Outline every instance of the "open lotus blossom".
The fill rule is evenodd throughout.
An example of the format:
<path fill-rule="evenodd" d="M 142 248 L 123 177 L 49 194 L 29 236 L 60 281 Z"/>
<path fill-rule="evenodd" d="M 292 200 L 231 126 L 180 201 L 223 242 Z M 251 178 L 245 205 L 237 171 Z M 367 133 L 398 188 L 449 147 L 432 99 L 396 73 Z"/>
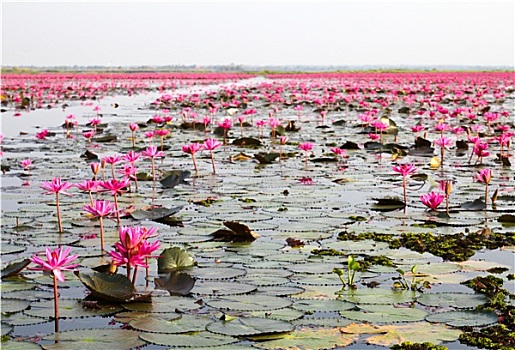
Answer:
<path fill-rule="evenodd" d="M 41 132 L 37 132 L 35 135 L 36 138 L 42 140 L 46 139 L 46 138 L 49 133 L 50 132 L 46 129 L 42 130 Z"/>
<path fill-rule="evenodd" d="M 479 141 L 474 144 L 473 153 L 477 156 L 476 163 L 482 164 L 482 161 L 484 157 L 488 157 L 490 154 L 488 150 L 488 143 Z"/>
<path fill-rule="evenodd" d="M 55 194 L 56 198 L 56 207 L 58 223 L 59 231 L 61 234 L 63 230 L 62 227 L 62 223 L 60 210 L 59 195 L 60 194 L 71 196 L 71 194 L 67 193 L 66 190 L 74 186 L 74 185 L 66 181 L 62 182 L 60 177 L 58 177 L 53 179 L 49 182 L 43 182 L 40 187 L 45 190 L 46 190 L 45 194 Z"/>
<path fill-rule="evenodd" d="M 413 174 L 418 169 L 412 164 L 407 163 L 405 164 L 400 164 L 396 166 L 393 166 L 393 171 L 397 172 L 403 176 L 403 194 L 405 206 L 404 208 L 404 212 L 406 212 L 407 198 L 406 188 L 407 176 Z"/>
<path fill-rule="evenodd" d="M 451 139 L 442 136 L 434 141 L 436 145 L 440 147 L 441 155 L 441 166 L 443 167 L 444 160 L 445 148 L 451 145 L 452 143 Z"/>
<path fill-rule="evenodd" d="M 198 174 L 198 170 L 195 158 L 195 153 L 202 149 L 202 145 L 199 143 L 190 143 L 192 144 L 183 145 L 182 147 L 182 151 L 191 155 L 192 157 L 193 164 L 195 169 L 195 173 Z"/>
<path fill-rule="evenodd" d="M 442 203 L 445 198 L 443 194 L 435 192 L 430 192 L 426 194 L 421 196 L 420 195 L 420 199 L 423 204 L 432 210 L 436 210 L 438 206 Z"/>
<path fill-rule="evenodd" d="M 156 129 L 154 132 L 155 135 L 160 136 L 161 140 L 161 151 L 165 150 L 164 149 L 164 138 L 171 133 L 170 132 L 168 129 Z"/>
<path fill-rule="evenodd" d="M 150 158 L 151 162 L 152 177 L 154 182 L 155 182 L 155 158 L 160 157 L 164 157 L 164 152 L 162 151 L 158 151 L 156 146 L 148 146 L 145 151 L 140 152 L 144 157 L 149 158 Z"/>
<path fill-rule="evenodd" d="M 129 178 L 125 178 L 120 181 L 113 179 L 107 181 L 103 181 L 99 182 L 100 187 L 102 187 L 105 191 L 109 191 L 114 198 L 115 205 L 118 225 L 120 225 L 120 214 L 118 202 L 118 196 L 125 193 L 125 189 L 129 186 L 130 182 Z"/>
<path fill-rule="evenodd" d="M 210 118 L 207 116 L 206 116 L 202 119 L 202 123 L 204 124 L 204 132 L 206 135 L 208 126 L 211 122 L 211 118 Z"/>
<path fill-rule="evenodd" d="M 305 152 L 305 162 L 307 166 L 308 159 L 308 155 L 310 151 L 312 151 L 314 144 L 310 142 L 303 142 L 305 143 L 300 143 L 298 147 L 303 151 Z"/>
<path fill-rule="evenodd" d="M 338 147 L 331 147 L 330 149 L 336 157 L 341 156 L 339 157 L 344 158 L 346 155 L 346 150 Z"/>
<path fill-rule="evenodd" d="M 102 200 L 94 201 L 92 205 L 85 205 L 83 208 L 85 211 L 93 215 L 94 217 L 99 218 L 100 227 L 101 247 L 101 251 L 104 252 L 104 231 L 103 218 L 113 216 L 116 212 L 115 205 L 108 201 Z"/>
<path fill-rule="evenodd" d="M 97 181 L 95 180 L 86 180 L 84 181 L 76 184 L 76 187 L 81 191 L 88 192 L 90 201 L 90 204 L 93 205 L 93 203 L 92 192 L 96 191 L 99 185 Z"/>
<path fill-rule="evenodd" d="M 131 150 L 126 154 L 122 156 L 122 160 L 129 162 L 134 169 L 135 177 L 134 175 L 133 179 L 135 182 L 135 188 L 137 192 L 138 190 L 137 169 L 135 165 L 136 161 L 138 161 L 141 155 L 141 153 L 137 152 Z"/>
<path fill-rule="evenodd" d="M 218 124 L 219 127 L 223 129 L 223 136 L 224 140 L 223 144 L 226 145 L 227 143 L 227 135 L 228 131 L 232 126 L 232 120 L 229 118 L 224 118 L 221 123 L 220 121 Z"/>
<path fill-rule="evenodd" d="M 29 172 L 30 172 L 30 167 L 32 164 L 32 160 L 30 159 L 25 159 L 19 162 L 21 167 Z"/>
<path fill-rule="evenodd" d="M 275 138 L 276 134 L 276 130 L 279 125 L 280 125 L 280 121 L 276 118 L 269 118 L 268 122 L 269 124 L 272 129 L 272 138 Z"/>
<path fill-rule="evenodd" d="M 120 155 L 117 154 L 115 155 L 103 157 L 102 161 L 103 160 L 106 164 L 111 164 L 112 176 L 113 180 L 115 178 L 115 174 L 114 165 L 122 161 L 122 159 Z"/>
<path fill-rule="evenodd" d="M 134 267 L 134 272 L 132 280 L 133 284 L 135 283 L 137 267 L 143 267 L 148 268 L 147 258 L 152 257 L 151 254 L 159 248 L 160 244 L 158 240 L 152 243 L 148 242 L 147 239 L 155 236 L 156 228 L 147 229 L 142 227 L 137 226 L 135 227 L 121 227 L 119 230 L 119 235 L 120 241 L 115 244 L 115 249 L 109 252 L 109 254 L 113 260 L 113 264 L 117 266 L 125 265 L 127 269 L 127 278 L 130 278 L 131 269 Z"/>
<path fill-rule="evenodd" d="M 80 265 L 77 264 L 69 264 L 79 256 L 75 255 L 69 255 L 71 248 L 69 247 L 63 249 L 63 247 L 59 247 L 52 251 L 48 248 L 46 248 L 46 261 L 35 254 L 29 259 L 40 267 L 28 268 L 32 270 L 50 271 L 53 277 L 54 299 L 54 309 L 55 331 L 59 332 L 59 325 L 58 321 L 59 317 L 58 296 L 58 292 L 57 281 L 65 282 L 65 278 L 62 271 L 68 270 L 72 270 Z"/>
<path fill-rule="evenodd" d="M 94 133 L 98 132 L 97 131 L 97 126 L 101 124 L 102 120 L 103 119 L 98 118 L 94 117 L 96 118 L 92 118 L 89 120 L 89 124 L 94 127 Z"/>
<path fill-rule="evenodd" d="M 263 134 L 263 129 L 266 125 L 266 120 L 259 120 L 255 122 L 255 124 L 259 131 L 259 137 L 262 138 Z"/>
<path fill-rule="evenodd" d="M 488 199 L 488 186 L 492 179 L 493 173 L 492 169 L 488 168 L 480 170 L 477 174 L 476 172 L 475 178 L 477 181 L 485 184 L 485 205 L 487 205 Z"/>
<path fill-rule="evenodd" d="M 213 174 L 216 175 L 216 169 L 214 159 L 213 151 L 217 148 L 222 145 L 217 139 L 209 138 L 211 139 L 206 139 L 202 145 L 202 149 L 208 150 L 210 153 L 211 162 L 212 164 Z"/>
<path fill-rule="evenodd" d="M 94 130 L 90 130 L 90 131 L 83 132 L 82 135 L 86 138 L 88 142 L 91 142 L 92 137 L 95 135 L 95 131 Z"/>

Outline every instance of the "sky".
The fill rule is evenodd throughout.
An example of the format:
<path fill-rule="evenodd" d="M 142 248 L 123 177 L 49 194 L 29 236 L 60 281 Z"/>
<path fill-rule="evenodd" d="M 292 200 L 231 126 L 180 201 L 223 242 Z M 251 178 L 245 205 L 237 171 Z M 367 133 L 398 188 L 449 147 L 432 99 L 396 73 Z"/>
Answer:
<path fill-rule="evenodd" d="M 515 2 L 511 0 L 498 2 L 449 1 L 441 2 L 404 1 L 274 2 L 264 1 L 190 2 L 29 2 L 2 0 L 1 5 L 2 27 L 1 38 L 2 66 L 94 66 L 227 65 L 362 65 L 400 66 L 407 65 L 515 66 Z"/>

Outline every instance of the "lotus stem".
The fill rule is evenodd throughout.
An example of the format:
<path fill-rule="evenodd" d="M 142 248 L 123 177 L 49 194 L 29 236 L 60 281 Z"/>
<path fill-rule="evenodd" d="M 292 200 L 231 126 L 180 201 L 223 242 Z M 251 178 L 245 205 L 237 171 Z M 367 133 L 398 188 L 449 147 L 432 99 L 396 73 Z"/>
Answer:
<path fill-rule="evenodd" d="M 59 197 L 59 192 L 56 192 L 56 204 L 57 216 L 59 231 L 60 235 L 63 232 L 61 218 L 60 208 Z"/>
<path fill-rule="evenodd" d="M 101 251 L 103 254 L 104 250 L 104 231 L 103 218 L 101 215 L 99 218 L 100 226 L 100 231 L 101 247 Z"/>
<path fill-rule="evenodd" d="M 59 317 L 58 298 L 58 293 L 57 278 L 54 274 L 53 277 L 53 282 L 54 292 L 53 290 L 54 298 L 54 317 L 55 333 L 59 332 Z"/>

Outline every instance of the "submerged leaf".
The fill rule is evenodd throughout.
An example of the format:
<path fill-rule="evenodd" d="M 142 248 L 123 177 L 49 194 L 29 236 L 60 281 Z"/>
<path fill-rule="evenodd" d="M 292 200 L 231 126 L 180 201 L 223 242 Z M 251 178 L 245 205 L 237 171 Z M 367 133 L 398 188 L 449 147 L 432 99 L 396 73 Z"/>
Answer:
<path fill-rule="evenodd" d="M 186 273 L 180 273 L 176 271 L 172 271 L 168 277 L 156 278 L 154 281 L 156 285 L 156 289 L 163 289 L 168 291 L 172 295 L 187 295 L 193 288 L 195 284 L 196 279 L 193 277 Z"/>

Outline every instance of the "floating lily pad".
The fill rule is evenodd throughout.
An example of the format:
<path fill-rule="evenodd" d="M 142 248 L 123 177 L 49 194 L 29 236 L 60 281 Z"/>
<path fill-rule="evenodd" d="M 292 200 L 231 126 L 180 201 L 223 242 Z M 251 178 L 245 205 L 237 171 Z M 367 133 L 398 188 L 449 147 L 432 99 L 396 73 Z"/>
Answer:
<path fill-rule="evenodd" d="M 31 342 L 9 340 L 7 341 L 2 341 L 2 349 L 7 350 L 40 350 L 41 348 L 38 344 Z M 2 323 L 2 330 L 4 326 Z"/>
<path fill-rule="evenodd" d="M 14 262 L 8 265 L 4 268 L 2 268 L 1 273 L 1 277 L 2 279 L 8 277 L 17 275 L 20 271 L 30 264 L 30 259 L 22 259 L 24 260 L 18 262 Z M 2 251 L 3 249 L 3 244 L 2 246 Z"/>
<path fill-rule="evenodd" d="M 250 293 L 256 290 L 257 288 L 256 286 L 251 284 L 234 282 L 214 281 L 207 281 L 205 282 L 197 283 L 190 293 L 204 295 L 230 295 L 245 294 Z"/>
<path fill-rule="evenodd" d="M 157 278 L 154 281 L 156 285 L 156 289 L 163 289 L 168 291 L 172 295 L 186 295 L 190 293 L 195 284 L 196 279 L 192 277 L 186 273 L 180 273 L 176 271 L 172 271 L 169 275 L 165 277 Z"/>
<path fill-rule="evenodd" d="M 237 268 L 226 268 L 207 267 L 203 268 L 198 268 L 191 271 L 190 272 L 191 275 L 196 277 L 202 280 L 216 280 L 221 279 L 221 280 L 234 278 L 239 277 L 245 275 L 246 270 Z"/>
<path fill-rule="evenodd" d="M 217 334 L 221 334 L 231 336 L 241 337 L 258 336 L 290 332 L 294 329 L 293 325 L 285 321 L 267 318 L 253 317 L 238 317 L 225 321 L 221 320 L 210 323 L 206 326 L 206 330 Z"/>
<path fill-rule="evenodd" d="M 253 294 L 241 295 L 231 296 L 224 298 L 220 298 L 207 301 L 207 304 L 211 307 L 225 310 L 248 311 L 259 311 L 274 310 L 284 308 L 290 306 L 292 302 L 283 298 L 272 296 Z"/>
<path fill-rule="evenodd" d="M 132 282 L 124 275 L 118 274 L 109 274 L 97 272 L 90 274 L 77 272 L 76 274 L 78 277 L 91 292 L 91 298 L 111 302 L 126 303 L 126 302 L 139 300 L 148 297 L 150 293 L 142 294 L 137 294 Z"/>
<path fill-rule="evenodd" d="M 315 312 L 328 312 L 343 311 L 353 309 L 356 305 L 353 303 L 348 302 L 339 300 L 316 300 L 305 299 L 301 300 L 296 300 L 292 306 L 295 309 L 304 311 Z"/>
<path fill-rule="evenodd" d="M 59 301 L 59 317 L 64 319 L 67 318 L 79 318 L 111 315 L 124 309 L 119 306 L 106 304 L 98 304 L 98 308 L 82 308 L 82 302 L 78 300 L 72 300 L 64 299 Z M 30 305 L 30 309 L 24 310 L 24 314 L 31 316 L 49 319 L 54 318 L 54 301 L 52 300 L 47 301 L 31 302 Z"/>
<path fill-rule="evenodd" d="M 176 311 L 183 312 L 199 309 L 201 306 L 196 299 L 192 298 L 175 296 L 167 296 L 163 297 L 156 297 L 152 298 L 152 302 L 135 302 L 122 305 L 125 309 L 133 311 L 138 311 L 155 313 L 178 312 Z"/>
<path fill-rule="evenodd" d="M 205 331 L 198 332 L 193 332 L 186 334 L 170 334 L 148 333 L 144 333 L 140 334 L 140 338 L 150 343 L 159 345 L 170 346 L 176 348 L 192 348 L 219 347 L 237 342 L 237 338 L 216 334 Z"/>
<path fill-rule="evenodd" d="M 20 300 L 4 298 L 2 295 L 1 301 L 2 309 L 2 313 L 14 313 L 22 311 L 28 308 L 30 303 L 29 301 L 25 300 Z"/>
<path fill-rule="evenodd" d="M 256 347 L 263 349 L 286 349 L 290 350 L 299 349 L 332 349 L 345 347 L 357 341 L 359 337 L 358 335 L 341 333 L 340 328 L 336 327 L 337 328 L 300 328 L 286 335 L 280 339 L 262 342 L 255 344 Z"/>
<path fill-rule="evenodd" d="M 160 255 L 160 257 L 158 260 L 158 273 L 168 272 L 175 269 L 180 269 L 192 267 L 194 264 L 194 260 L 190 254 L 185 250 L 179 247 L 166 248 Z"/>
<path fill-rule="evenodd" d="M 285 308 L 277 310 L 269 311 L 257 311 L 249 313 L 253 316 L 263 318 L 268 318 L 286 321 L 292 321 L 301 318 L 306 314 L 302 311 L 291 308 Z"/>
<path fill-rule="evenodd" d="M 487 299 L 484 295 L 478 294 L 450 293 L 422 293 L 417 299 L 418 302 L 424 305 L 429 306 L 442 307 L 446 308 L 451 307 L 461 309 L 474 308 L 487 302 Z"/>
<path fill-rule="evenodd" d="M 133 330 L 117 329 L 109 328 L 107 329 L 86 329 L 66 331 L 60 332 L 44 337 L 43 340 L 48 341 L 55 341 L 55 343 L 42 345 L 45 350 L 95 350 L 100 348 L 121 349 L 130 349 L 143 346 L 147 343 L 139 338 L 139 333 Z"/>
<path fill-rule="evenodd" d="M 163 317 L 159 316 L 159 314 L 155 314 L 155 316 L 140 318 L 135 319 L 128 324 L 137 330 L 153 333 L 163 333 L 168 334 L 183 333 L 196 332 L 205 330 L 207 324 L 211 323 L 213 320 L 206 316 L 185 314 L 183 315 L 177 314 L 177 317 L 169 317 L 171 316 Z"/>
<path fill-rule="evenodd" d="M 462 310 L 458 311 L 454 311 L 444 312 L 428 315 L 425 319 L 429 322 L 445 323 L 450 326 L 457 327 L 463 327 L 468 326 L 472 327 L 485 326 L 497 323 L 498 317 L 494 312 L 481 311 L 473 310 Z"/>
<path fill-rule="evenodd" d="M 407 307 L 395 307 L 391 305 L 361 305 L 359 306 L 362 311 L 340 311 L 341 316 L 349 319 L 363 321 L 363 322 L 384 323 L 406 322 L 421 321 L 429 314 L 426 311 L 419 309 Z"/>

